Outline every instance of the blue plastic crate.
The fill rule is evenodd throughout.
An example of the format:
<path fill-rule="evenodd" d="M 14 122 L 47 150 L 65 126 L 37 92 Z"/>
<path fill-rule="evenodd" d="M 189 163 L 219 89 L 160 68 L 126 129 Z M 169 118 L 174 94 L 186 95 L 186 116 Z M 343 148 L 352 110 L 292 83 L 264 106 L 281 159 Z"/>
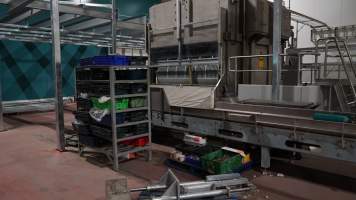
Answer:
<path fill-rule="evenodd" d="M 107 65 L 107 66 L 114 65 L 130 65 L 130 58 L 125 56 L 96 56 L 94 57 L 83 59 L 80 60 L 80 64 L 81 66 L 92 65 L 96 65 L 100 66 Z"/>

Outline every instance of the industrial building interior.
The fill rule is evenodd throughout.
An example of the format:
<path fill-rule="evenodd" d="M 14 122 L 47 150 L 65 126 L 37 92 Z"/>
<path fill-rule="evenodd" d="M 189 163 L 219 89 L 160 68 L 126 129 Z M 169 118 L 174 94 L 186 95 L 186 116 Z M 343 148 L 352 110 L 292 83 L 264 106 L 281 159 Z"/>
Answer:
<path fill-rule="evenodd" d="M 277 200 L 310 200 L 329 199 L 356 200 L 356 75 L 356 0 L 89 0 L 0 0 L 0 200 L 61 200 L 174 200 L 187 199 L 222 200 L 226 199 Z"/>

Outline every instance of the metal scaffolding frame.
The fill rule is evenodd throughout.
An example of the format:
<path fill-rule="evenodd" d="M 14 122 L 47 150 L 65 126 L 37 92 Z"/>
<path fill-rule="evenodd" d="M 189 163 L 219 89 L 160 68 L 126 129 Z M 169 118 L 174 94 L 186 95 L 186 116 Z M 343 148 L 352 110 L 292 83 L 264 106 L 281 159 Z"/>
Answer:
<path fill-rule="evenodd" d="M 54 80 L 55 88 L 55 101 L 57 145 L 57 150 L 61 151 L 65 151 L 64 128 L 64 112 L 62 85 L 61 62 L 61 44 L 90 45 L 110 48 L 112 54 L 116 54 L 118 48 L 125 48 L 142 50 L 145 46 L 144 37 L 144 31 L 145 23 L 139 24 L 137 20 L 133 23 L 128 22 L 118 23 L 118 14 L 116 1 L 112 1 L 112 5 L 88 3 L 76 3 L 72 1 L 46 0 L 0 0 L 0 4 L 6 4 L 9 8 L 7 15 L 0 20 L 0 40 L 9 40 L 27 42 L 43 42 L 52 44 L 53 64 L 55 76 Z M 24 25 L 29 18 L 34 16 L 42 12 L 50 12 L 50 18 L 40 22 L 30 25 Z M 1 86 L 2 82 L 0 78 L 0 131 L 5 130 L 3 118 L 3 107 Z M 116 32 L 126 29 L 136 31 L 134 36 L 123 35 Z"/>

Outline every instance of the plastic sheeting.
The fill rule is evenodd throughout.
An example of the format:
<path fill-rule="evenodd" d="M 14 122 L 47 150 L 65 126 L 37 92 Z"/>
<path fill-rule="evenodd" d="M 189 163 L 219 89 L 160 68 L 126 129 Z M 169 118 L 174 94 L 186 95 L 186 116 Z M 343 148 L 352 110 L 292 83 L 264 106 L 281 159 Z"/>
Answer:
<path fill-rule="evenodd" d="M 158 88 L 162 88 L 165 94 L 167 99 L 170 106 L 181 107 L 195 108 L 208 109 L 212 109 L 214 104 L 214 97 L 213 90 L 214 92 L 214 87 L 209 87 L 187 86 L 171 86 L 158 85 L 154 86 L 150 86 L 153 87 Z"/>

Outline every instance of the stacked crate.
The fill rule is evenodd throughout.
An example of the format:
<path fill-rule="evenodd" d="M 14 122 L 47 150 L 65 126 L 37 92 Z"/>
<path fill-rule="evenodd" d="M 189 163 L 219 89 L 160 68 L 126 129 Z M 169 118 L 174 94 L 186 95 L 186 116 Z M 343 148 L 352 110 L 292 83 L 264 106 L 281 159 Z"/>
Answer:
<path fill-rule="evenodd" d="M 81 150 L 86 147 L 108 150 L 104 153 L 113 159 L 114 169 L 118 170 L 118 164 L 119 158 L 127 157 L 130 154 L 142 151 L 147 151 L 149 160 L 151 156 L 150 148 L 151 140 L 151 129 L 149 87 L 148 86 L 148 70 L 146 66 L 136 66 L 130 65 L 130 60 L 125 57 L 108 56 L 106 61 L 103 57 L 86 59 L 81 62 L 81 66 L 77 67 L 76 74 L 76 89 L 77 109 L 75 116 L 78 122 L 75 125 L 79 135 L 79 141 Z M 95 120 L 90 116 L 89 111 L 94 108 L 100 110 L 107 110 L 110 114 L 105 115 L 100 121 Z M 104 96 L 111 99 L 104 103 L 97 100 Z"/>

